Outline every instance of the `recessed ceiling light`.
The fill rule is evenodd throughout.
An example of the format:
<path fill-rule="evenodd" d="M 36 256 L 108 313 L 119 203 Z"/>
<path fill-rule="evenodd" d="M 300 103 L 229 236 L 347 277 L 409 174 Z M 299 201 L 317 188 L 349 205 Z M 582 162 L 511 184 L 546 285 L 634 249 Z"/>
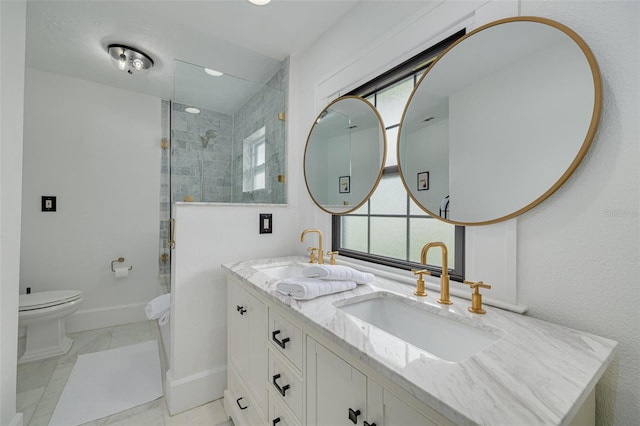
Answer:
<path fill-rule="evenodd" d="M 206 73 L 211 76 L 213 76 L 215 77 L 224 75 L 225 74 L 219 71 L 207 68 L 204 68 L 205 73 Z"/>
<path fill-rule="evenodd" d="M 268 4 L 271 0 L 249 0 L 252 4 L 260 6 Z"/>
<path fill-rule="evenodd" d="M 193 107 L 189 107 L 185 108 L 185 111 L 189 113 L 196 114 L 200 113 L 200 109 Z"/>

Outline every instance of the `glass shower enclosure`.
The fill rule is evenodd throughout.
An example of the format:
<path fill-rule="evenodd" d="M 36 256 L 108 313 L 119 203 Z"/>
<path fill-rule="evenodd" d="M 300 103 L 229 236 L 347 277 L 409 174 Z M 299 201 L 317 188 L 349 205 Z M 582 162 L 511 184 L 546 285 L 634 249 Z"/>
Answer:
<path fill-rule="evenodd" d="M 170 155 L 171 185 L 171 201 L 226 203 L 253 203 L 286 204 L 285 180 L 286 116 L 285 94 L 283 88 L 286 67 L 282 67 L 267 83 L 260 84 L 224 74 L 219 76 L 212 70 L 180 61 L 175 61 L 175 95 L 171 107 L 171 150 Z"/>
<path fill-rule="evenodd" d="M 174 60 L 174 100 L 162 102 L 162 129 L 163 149 L 161 171 L 160 273 L 163 290 L 170 291 L 170 252 L 168 244 L 172 202 L 286 204 L 286 95 L 288 84 L 288 58 L 265 83 L 253 82 L 178 60 Z"/>

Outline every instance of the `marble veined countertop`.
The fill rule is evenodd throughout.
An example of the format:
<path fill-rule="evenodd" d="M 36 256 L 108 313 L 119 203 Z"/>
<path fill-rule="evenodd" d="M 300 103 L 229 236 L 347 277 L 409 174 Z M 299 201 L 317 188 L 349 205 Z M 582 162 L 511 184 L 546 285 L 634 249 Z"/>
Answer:
<path fill-rule="evenodd" d="M 297 301 L 276 291 L 277 278 L 262 271 L 264 267 L 306 263 L 307 257 L 294 256 L 249 261 L 222 265 L 231 274 L 254 286 L 257 291 L 288 310 L 291 315 L 309 326 L 458 425 L 513 425 L 568 424 L 591 392 L 611 361 L 616 342 L 608 339 L 499 309 L 485 306 L 486 315 L 476 315 L 466 311 L 471 301 L 452 297 L 453 304 L 446 306 L 437 303 L 438 294 L 432 290 L 425 299 L 413 295 L 414 287 L 377 276 L 373 284 L 358 286 L 353 290 L 321 297 L 307 301 Z M 401 340 L 343 312 L 335 306 L 348 299 L 355 301 L 369 298 L 376 292 L 406 297 L 411 304 L 424 304 L 423 308 L 485 330 L 500 337 L 492 345 L 460 362 L 446 361 Z"/>

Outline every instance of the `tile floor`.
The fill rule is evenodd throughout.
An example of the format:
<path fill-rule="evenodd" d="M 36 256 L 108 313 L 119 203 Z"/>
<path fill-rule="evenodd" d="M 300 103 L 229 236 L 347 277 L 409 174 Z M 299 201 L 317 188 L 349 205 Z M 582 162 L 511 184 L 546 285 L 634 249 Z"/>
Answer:
<path fill-rule="evenodd" d="M 17 365 L 17 412 L 23 412 L 25 426 L 47 426 L 73 367 L 78 355 L 117 348 L 157 338 L 159 345 L 163 382 L 167 366 L 161 344 L 161 339 L 156 321 L 146 321 L 120 326 L 77 333 L 70 335 L 74 342 L 68 354 L 44 360 Z M 120 413 L 84 424 L 88 426 L 116 425 L 121 426 L 193 426 L 205 425 L 232 426 L 223 408 L 222 400 L 218 400 L 172 417 L 168 413 L 165 397 Z"/>

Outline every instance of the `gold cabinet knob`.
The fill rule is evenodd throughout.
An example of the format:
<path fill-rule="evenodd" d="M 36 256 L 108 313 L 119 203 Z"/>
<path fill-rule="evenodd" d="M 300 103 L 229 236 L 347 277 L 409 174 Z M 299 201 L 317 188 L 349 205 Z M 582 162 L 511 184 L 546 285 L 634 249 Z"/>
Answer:
<path fill-rule="evenodd" d="M 482 296 L 479 292 L 480 288 L 490 289 L 491 285 L 486 284 L 481 281 L 475 282 L 468 281 L 464 280 L 463 283 L 470 286 L 473 291 L 471 298 L 472 305 L 468 309 L 468 311 L 473 313 L 480 314 L 485 314 L 486 312 L 482 307 Z"/>
<path fill-rule="evenodd" d="M 416 275 L 418 276 L 417 281 L 417 285 L 416 290 L 414 294 L 422 297 L 427 296 L 427 294 L 425 290 L 425 283 L 423 277 L 424 274 L 428 275 L 432 275 L 431 274 L 428 270 L 424 269 L 412 269 L 411 271 Z"/>
<path fill-rule="evenodd" d="M 335 265 L 335 258 L 334 256 L 339 254 L 339 252 L 337 251 L 336 251 L 327 252 L 327 254 L 331 256 L 330 259 L 330 263 L 331 265 Z"/>

